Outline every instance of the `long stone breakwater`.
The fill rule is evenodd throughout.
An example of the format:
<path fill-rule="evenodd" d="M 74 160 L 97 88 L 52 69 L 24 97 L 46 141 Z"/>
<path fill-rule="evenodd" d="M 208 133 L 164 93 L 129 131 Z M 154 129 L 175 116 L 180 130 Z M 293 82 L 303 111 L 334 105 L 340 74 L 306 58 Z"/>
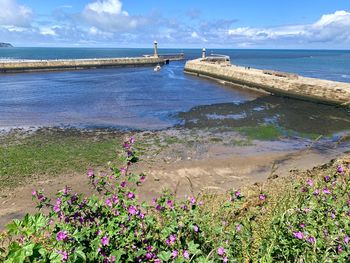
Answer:
<path fill-rule="evenodd" d="M 350 107 L 350 83 L 339 82 L 303 77 L 293 74 L 274 71 L 267 71 L 232 65 L 228 59 L 224 60 L 218 60 L 202 57 L 204 58 L 188 61 L 185 66 L 185 72 L 197 76 L 209 78 L 236 85 L 245 88 L 249 88 L 256 89 L 273 94 L 313 101 Z"/>
<path fill-rule="evenodd" d="M 26 60 L 8 61 L 0 62 L 0 73 L 18 73 L 22 72 L 45 71 L 67 70 L 82 69 L 86 69 L 103 68 L 114 67 L 137 66 L 148 66 L 167 63 L 171 60 L 176 60 L 181 58 L 175 56 L 171 58 L 156 57 L 150 56 L 148 57 L 118 58 L 111 58 L 89 59 L 71 59 L 49 60 Z"/>

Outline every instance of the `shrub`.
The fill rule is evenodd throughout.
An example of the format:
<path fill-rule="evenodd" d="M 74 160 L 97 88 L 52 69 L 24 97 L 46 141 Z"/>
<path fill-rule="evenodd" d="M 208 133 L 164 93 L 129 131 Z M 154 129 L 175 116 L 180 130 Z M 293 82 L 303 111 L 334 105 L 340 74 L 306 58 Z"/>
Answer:
<path fill-rule="evenodd" d="M 26 215 L 23 220 L 15 220 L 7 226 L 7 232 L 2 234 L 2 244 L 0 260 L 7 262 L 204 262 L 348 262 L 350 254 L 349 243 L 350 227 L 349 167 L 348 163 L 338 166 L 335 172 L 323 178 L 315 176 L 307 179 L 303 178 L 289 183 L 282 180 L 281 190 L 272 189 L 254 188 L 243 191 L 233 191 L 227 194 L 213 195 L 206 193 L 183 200 L 175 200 L 174 196 L 166 192 L 148 204 L 138 202 L 136 189 L 147 177 L 143 174 L 135 174 L 131 172 L 132 165 L 138 161 L 133 145 L 135 140 L 131 138 L 122 145 L 125 152 L 122 168 L 115 164 L 111 165 L 110 172 L 97 174 L 91 168 L 87 172 L 87 178 L 96 193 L 90 196 L 74 193 L 67 187 L 57 193 L 55 200 L 51 200 L 41 191 L 33 190 L 32 195 L 37 202 L 40 213 L 33 215 Z M 291 188 L 295 191 L 284 191 Z"/>

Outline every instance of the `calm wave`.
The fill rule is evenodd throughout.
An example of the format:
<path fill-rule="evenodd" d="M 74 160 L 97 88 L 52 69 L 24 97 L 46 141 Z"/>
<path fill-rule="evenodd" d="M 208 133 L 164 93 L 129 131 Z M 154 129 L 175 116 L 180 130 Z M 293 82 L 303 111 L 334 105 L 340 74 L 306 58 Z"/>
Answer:
<path fill-rule="evenodd" d="M 155 73 L 152 67 L 104 69 L 41 73 L 7 74 L 0 76 L 0 127 L 4 128 L 38 126 L 108 127 L 117 128 L 156 129 L 169 127 L 184 122 L 177 113 L 189 111 L 193 108 L 205 105 L 218 105 L 222 104 L 236 106 L 251 101 L 255 101 L 260 95 L 255 93 L 223 86 L 216 83 L 183 74 L 184 62 L 174 62 Z M 216 53 L 229 55 L 233 63 L 245 66 L 291 72 L 306 76 L 349 82 L 350 51 L 305 51 L 273 50 L 208 50 L 208 53 Z M 109 49 L 55 48 L 10 48 L 0 50 L 0 59 L 49 59 L 115 57 L 126 57 L 139 56 L 152 53 L 152 49 Z M 161 50 L 161 53 L 175 53 L 183 51 L 188 59 L 196 58 L 201 55 L 201 50 L 170 50 Z M 329 107 L 330 111 L 337 115 L 337 109 Z M 255 107 L 259 107 L 258 103 L 250 103 Z M 311 109 L 317 111 L 317 106 Z"/>

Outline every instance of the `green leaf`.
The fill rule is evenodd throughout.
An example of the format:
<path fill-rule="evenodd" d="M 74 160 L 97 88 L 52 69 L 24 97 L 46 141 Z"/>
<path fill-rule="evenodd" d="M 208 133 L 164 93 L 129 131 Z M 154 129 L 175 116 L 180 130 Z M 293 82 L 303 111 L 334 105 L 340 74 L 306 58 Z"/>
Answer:
<path fill-rule="evenodd" d="M 193 241 L 192 241 L 188 243 L 188 250 L 189 250 L 191 254 L 197 254 L 200 250 L 198 249 L 199 245 L 194 243 Z"/>
<path fill-rule="evenodd" d="M 171 252 L 163 251 L 162 252 L 158 254 L 158 258 L 165 262 L 168 262 L 171 258 L 172 253 Z"/>
<path fill-rule="evenodd" d="M 75 253 L 75 255 L 78 255 L 76 256 L 84 261 L 86 261 L 86 257 L 85 253 L 81 250 L 77 250 L 73 253 Z"/>
<path fill-rule="evenodd" d="M 61 263 L 62 261 L 62 255 L 59 254 L 55 252 L 53 252 L 50 254 L 49 261 L 51 263 Z"/>
<path fill-rule="evenodd" d="M 11 262 L 20 263 L 24 262 L 26 255 L 26 251 L 17 243 L 11 243 L 8 255 L 8 260 L 4 261 L 7 263 Z"/>
<path fill-rule="evenodd" d="M 120 262 L 121 258 L 125 253 L 122 251 L 118 250 L 114 250 L 111 254 L 111 256 L 115 256 L 116 259 L 115 262 Z"/>
<path fill-rule="evenodd" d="M 14 219 L 12 223 L 8 224 L 6 227 L 10 235 L 11 234 L 16 234 L 14 235 L 18 234 L 22 225 L 22 222 L 20 220 L 16 219 Z"/>

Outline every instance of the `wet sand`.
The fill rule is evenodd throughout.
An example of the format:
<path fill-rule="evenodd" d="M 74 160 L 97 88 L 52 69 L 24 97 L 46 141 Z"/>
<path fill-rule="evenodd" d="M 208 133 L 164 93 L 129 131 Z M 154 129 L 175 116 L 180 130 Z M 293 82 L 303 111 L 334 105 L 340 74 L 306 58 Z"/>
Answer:
<path fill-rule="evenodd" d="M 138 190 L 138 194 L 141 200 L 149 201 L 152 197 L 157 196 L 164 190 L 168 189 L 175 194 L 177 198 L 183 198 L 192 194 L 197 194 L 203 191 L 222 192 L 242 187 L 250 184 L 259 183 L 279 177 L 288 176 L 291 170 L 306 170 L 328 162 L 332 159 L 343 156 L 348 150 L 348 142 L 340 142 L 324 141 L 314 142 L 308 139 L 298 138 L 291 139 L 282 137 L 272 141 L 259 141 L 255 140 L 249 141 L 237 132 L 231 131 L 215 132 L 211 131 L 180 129 L 170 129 L 165 131 L 149 132 L 139 132 L 135 134 L 136 140 L 143 143 L 145 150 L 141 156 L 140 161 L 134 168 L 135 172 L 144 172 L 148 178 Z M 31 192 L 33 188 L 44 189 L 46 194 L 51 197 L 59 190 L 63 189 L 67 185 L 77 192 L 91 194 L 92 192 L 84 173 L 72 173 L 55 176 L 33 176 L 24 185 L 0 191 L 0 229 L 3 229 L 8 222 L 15 218 L 22 218 L 27 212 L 35 213 L 35 205 L 31 198 Z M 126 137 L 133 133 L 121 133 L 111 135 Z M 107 165 L 95 169 L 99 171 L 105 171 L 109 168 Z"/>

